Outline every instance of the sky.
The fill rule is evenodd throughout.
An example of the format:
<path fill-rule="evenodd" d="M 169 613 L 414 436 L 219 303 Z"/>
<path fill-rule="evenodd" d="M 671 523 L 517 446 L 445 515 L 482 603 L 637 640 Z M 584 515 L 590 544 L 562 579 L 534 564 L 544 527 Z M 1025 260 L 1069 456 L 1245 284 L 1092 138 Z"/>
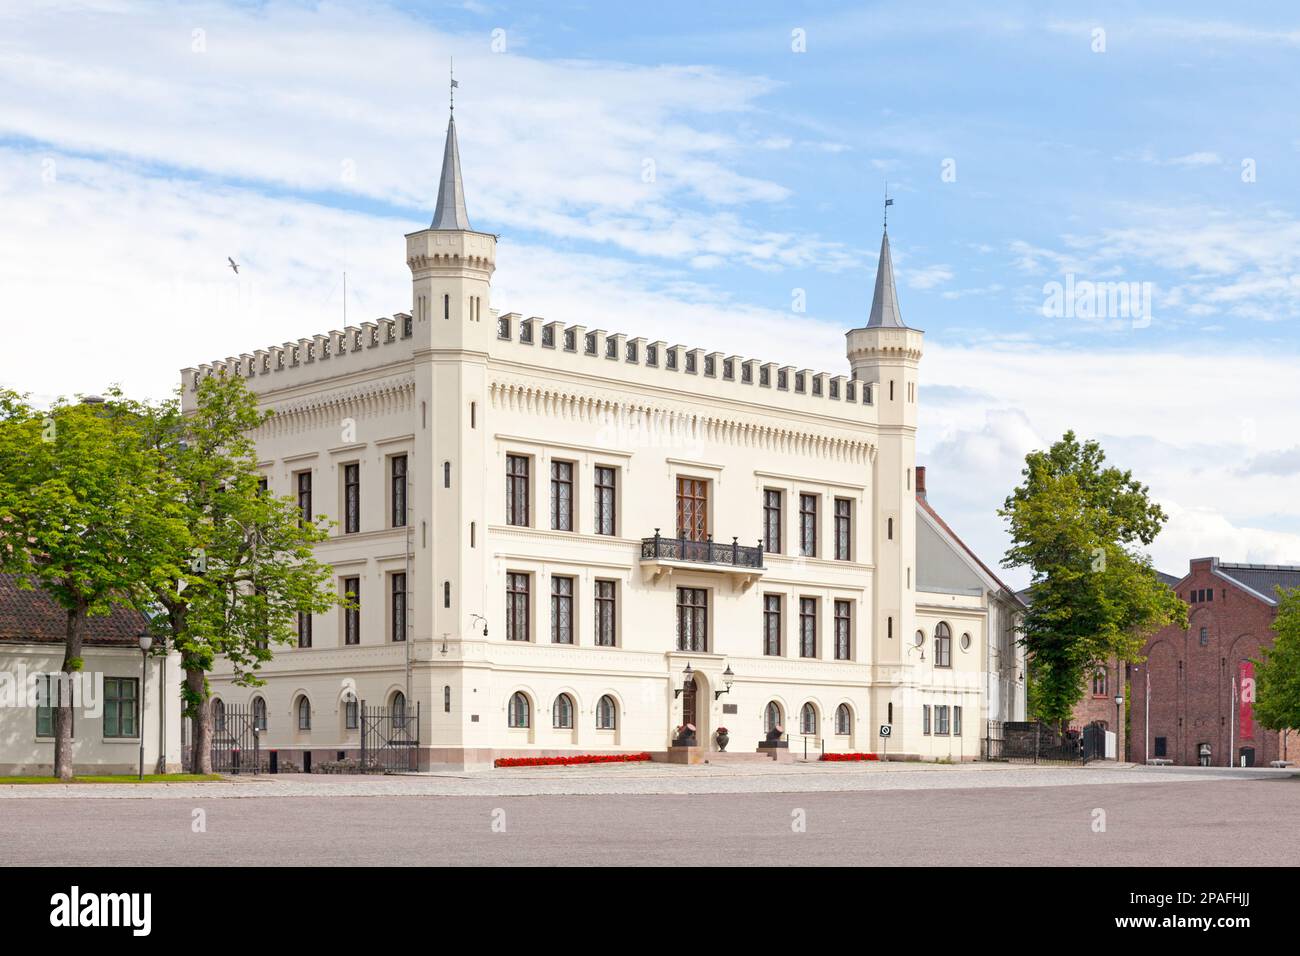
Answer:
<path fill-rule="evenodd" d="M 1148 485 L 1171 519 L 1150 550 L 1160 569 L 1181 574 L 1193 556 L 1259 563 L 1300 563 L 1300 335 L 1300 70 L 1300 12 L 1290 4 L 1020 2 L 659 3 L 142 2 L 138 0 L 4 0 L 0 17 L 0 381 L 42 402 L 119 383 L 137 397 L 167 397 L 183 368 L 343 326 L 411 308 L 403 236 L 430 221 L 446 125 L 449 61 L 455 58 L 457 123 L 469 215 L 475 228 L 500 234 L 494 308 L 831 372 L 846 372 L 843 333 L 868 317 L 886 187 L 902 318 L 924 332 L 917 463 L 927 466 L 930 503 L 992 565 L 1008 544 L 996 509 L 1017 482 L 1025 454 L 1075 429 Z"/>

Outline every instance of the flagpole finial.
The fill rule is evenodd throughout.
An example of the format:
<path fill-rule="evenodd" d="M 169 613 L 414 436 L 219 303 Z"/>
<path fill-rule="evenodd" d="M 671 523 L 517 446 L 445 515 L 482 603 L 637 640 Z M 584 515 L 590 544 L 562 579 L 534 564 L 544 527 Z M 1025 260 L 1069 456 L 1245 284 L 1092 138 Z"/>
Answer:
<path fill-rule="evenodd" d="M 885 186 L 884 210 L 883 223 L 883 228 L 887 233 L 887 225 L 888 207 L 894 204 L 894 200 L 889 197 L 887 180 Z"/>
<path fill-rule="evenodd" d="M 450 111 L 454 114 L 454 91 L 458 85 L 454 78 L 454 57 L 449 59 L 449 99 Z"/>

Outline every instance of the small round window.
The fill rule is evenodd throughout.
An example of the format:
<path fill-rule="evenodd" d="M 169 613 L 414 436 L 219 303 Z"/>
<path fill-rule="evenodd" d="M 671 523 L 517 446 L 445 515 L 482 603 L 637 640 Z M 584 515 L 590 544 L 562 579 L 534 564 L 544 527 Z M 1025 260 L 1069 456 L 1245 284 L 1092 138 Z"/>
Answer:
<path fill-rule="evenodd" d="M 960 646 L 963 651 L 970 649 L 972 639 L 970 633 L 963 633 L 960 640 Z"/>

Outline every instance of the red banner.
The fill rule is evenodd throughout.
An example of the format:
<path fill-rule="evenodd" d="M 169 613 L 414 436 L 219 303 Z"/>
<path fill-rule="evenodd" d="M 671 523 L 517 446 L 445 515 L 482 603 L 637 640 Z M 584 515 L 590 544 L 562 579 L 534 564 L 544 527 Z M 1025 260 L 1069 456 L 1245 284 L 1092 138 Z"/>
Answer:
<path fill-rule="evenodd" d="M 1238 667 L 1238 683 L 1236 696 L 1238 704 L 1238 721 L 1239 735 L 1242 740 L 1253 739 L 1253 706 L 1255 691 L 1254 664 L 1249 661 L 1240 661 Z"/>

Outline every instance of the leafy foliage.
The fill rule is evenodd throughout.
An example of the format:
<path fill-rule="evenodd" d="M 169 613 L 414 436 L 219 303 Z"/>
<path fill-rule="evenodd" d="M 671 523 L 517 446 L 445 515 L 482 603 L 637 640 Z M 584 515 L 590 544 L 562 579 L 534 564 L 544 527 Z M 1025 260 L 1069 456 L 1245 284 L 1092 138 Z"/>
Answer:
<path fill-rule="evenodd" d="M 1006 500 L 998 514 L 1008 522 L 1012 543 L 1002 562 L 1004 568 L 1028 567 L 1032 570 L 1031 603 L 1025 618 L 1023 640 L 1029 657 L 1031 702 L 1037 717 L 1057 724 L 1067 721 L 1093 669 L 1113 656 L 1125 661 L 1137 660 L 1148 635 L 1167 624 L 1186 621 L 1186 607 L 1169 588 L 1160 582 L 1148 557 L 1137 546 L 1151 544 L 1168 517 L 1149 497 L 1147 488 L 1126 471 L 1104 466 L 1105 455 L 1097 441 L 1079 442 L 1072 430 L 1048 450 L 1028 454 L 1021 483 Z"/>
<path fill-rule="evenodd" d="M 1300 589 L 1284 590 L 1278 589 L 1279 608 L 1272 626 L 1276 636 L 1272 647 L 1263 651 L 1261 661 L 1257 661 L 1254 714 L 1262 725 L 1271 729 L 1300 729 Z"/>

